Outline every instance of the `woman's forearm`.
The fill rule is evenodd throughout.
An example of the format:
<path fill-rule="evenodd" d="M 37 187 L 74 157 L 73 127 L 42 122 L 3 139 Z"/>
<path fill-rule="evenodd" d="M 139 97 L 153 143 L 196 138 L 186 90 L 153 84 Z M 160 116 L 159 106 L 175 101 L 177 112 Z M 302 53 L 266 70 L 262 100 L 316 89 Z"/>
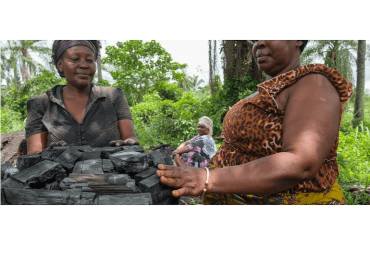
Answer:
<path fill-rule="evenodd" d="M 188 141 L 183 142 L 182 145 L 181 143 L 177 149 L 178 150 L 184 149 L 183 148 L 187 145 L 191 143 Z"/>
<path fill-rule="evenodd" d="M 302 163 L 302 159 L 298 156 L 292 153 L 286 152 L 282 152 L 273 155 L 267 156 L 251 162 L 241 165 L 218 169 L 210 171 L 208 192 L 212 193 L 268 195 L 280 192 L 291 188 L 304 180 L 308 180 L 314 176 L 315 170 L 305 168 Z M 319 167 L 315 166 L 317 172 Z"/>
<path fill-rule="evenodd" d="M 192 150 L 187 146 L 186 146 L 183 148 L 178 150 L 177 154 L 181 154 L 190 152 Z"/>

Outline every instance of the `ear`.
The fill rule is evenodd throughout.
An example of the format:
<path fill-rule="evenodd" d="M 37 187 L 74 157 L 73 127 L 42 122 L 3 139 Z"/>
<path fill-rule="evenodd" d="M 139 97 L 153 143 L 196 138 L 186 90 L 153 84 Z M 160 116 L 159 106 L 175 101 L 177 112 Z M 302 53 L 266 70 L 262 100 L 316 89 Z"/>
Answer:
<path fill-rule="evenodd" d="M 63 59 L 59 59 L 57 63 L 57 68 L 59 71 L 59 72 L 63 73 L 64 71 L 62 60 Z"/>

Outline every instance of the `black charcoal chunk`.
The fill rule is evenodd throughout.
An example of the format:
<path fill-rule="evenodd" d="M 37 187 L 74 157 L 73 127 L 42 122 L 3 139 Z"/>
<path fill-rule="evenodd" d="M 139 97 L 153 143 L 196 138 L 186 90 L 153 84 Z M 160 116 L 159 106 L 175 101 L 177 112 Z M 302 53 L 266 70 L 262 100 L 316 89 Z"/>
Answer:
<path fill-rule="evenodd" d="M 60 183 L 61 184 L 59 184 L 62 189 L 65 190 L 70 188 L 70 186 L 76 183 L 76 181 L 67 177 L 63 179 Z"/>
<path fill-rule="evenodd" d="M 156 193 L 153 196 L 152 194 L 153 203 L 156 204 L 168 205 L 171 200 L 173 196 L 172 195 L 172 189 L 166 188 L 161 190 L 160 190 Z M 163 202 L 166 201 L 167 199 L 167 202 Z M 162 202 L 164 203 L 161 203 Z"/>
<path fill-rule="evenodd" d="M 30 189 L 30 187 L 19 181 L 11 178 L 9 178 L 1 182 L 1 187 L 4 188 L 4 187 L 9 188 L 19 188 Z"/>
<path fill-rule="evenodd" d="M 148 168 L 147 157 L 145 154 L 137 152 L 127 152 L 123 151 L 118 153 L 112 154 L 109 156 L 114 166 L 115 170 L 121 173 L 125 172 L 128 173 L 138 173 Z"/>
<path fill-rule="evenodd" d="M 101 195 L 96 198 L 95 197 L 94 204 L 99 205 L 151 205 L 152 203 L 152 199 L 150 194 L 148 193 L 123 193 L 125 194 L 107 195 Z"/>
<path fill-rule="evenodd" d="M 101 151 L 97 150 L 99 151 L 94 151 L 82 152 L 82 156 L 79 160 L 79 161 L 83 161 L 93 159 L 101 159 Z"/>
<path fill-rule="evenodd" d="M 62 190 L 62 188 L 60 186 L 59 182 L 55 181 L 56 182 L 48 183 L 45 185 L 44 189 L 49 190 Z"/>
<path fill-rule="evenodd" d="M 172 157 L 168 156 L 164 158 L 165 162 L 164 164 L 166 165 L 170 165 L 170 166 L 174 165 Z"/>
<path fill-rule="evenodd" d="M 75 165 L 73 169 L 73 173 L 76 174 L 104 174 L 102 166 L 102 159 L 89 159 L 91 160 L 78 161 Z"/>
<path fill-rule="evenodd" d="M 154 166 L 158 166 L 160 164 L 165 164 L 165 162 L 164 157 L 160 151 L 157 150 L 155 151 L 150 154 L 152 161 L 153 159 L 153 164 Z"/>
<path fill-rule="evenodd" d="M 60 163 L 68 172 L 72 172 L 74 165 L 77 160 L 81 158 L 82 154 L 82 153 L 76 150 L 72 149 L 66 149 L 55 161 L 55 162 Z"/>
<path fill-rule="evenodd" d="M 138 183 L 138 188 L 143 192 L 149 192 L 153 194 L 157 193 L 157 185 L 161 184 L 160 183 L 160 178 L 155 174 L 154 174 L 149 177 L 143 180 Z"/>
<path fill-rule="evenodd" d="M 34 165 L 42 161 L 41 154 L 28 154 L 17 158 L 17 169 L 21 171 Z"/>
<path fill-rule="evenodd" d="M 67 172 L 63 167 L 59 167 L 57 172 L 55 176 L 56 177 L 54 177 L 57 182 L 61 182 L 64 178 L 66 178 L 68 173 Z"/>
<path fill-rule="evenodd" d="M 150 167 L 150 168 L 139 173 L 134 176 L 135 180 L 138 182 L 139 182 L 150 176 L 157 173 L 155 172 L 159 169 L 156 167 Z"/>
<path fill-rule="evenodd" d="M 130 182 L 134 179 L 131 179 L 129 175 L 125 174 L 105 174 L 106 179 L 109 184 L 113 184 L 122 185 L 128 183 L 126 182 Z"/>
<path fill-rule="evenodd" d="M 41 154 L 42 160 L 47 160 L 54 161 L 65 151 L 61 149 L 46 148 L 48 149 L 43 150 Z"/>
<path fill-rule="evenodd" d="M 1 164 L 1 179 L 4 180 L 10 178 L 10 176 L 20 171 L 15 167 L 13 166 L 12 165 L 10 162 L 5 162 L 7 163 Z"/>
<path fill-rule="evenodd" d="M 112 154 L 117 153 L 122 151 L 122 147 L 104 147 L 104 150 L 101 151 L 101 158 L 104 159 L 109 159 L 109 156 Z"/>
<path fill-rule="evenodd" d="M 109 159 L 103 159 L 102 162 L 103 160 L 103 164 L 102 166 L 104 173 L 112 173 L 114 169 L 114 166 L 111 160 Z"/>
<path fill-rule="evenodd" d="M 21 182 L 27 185 L 28 185 L 41 182 L 45 182 L 54 178 L 56 174 L 60 171 L 61 167 L 62 166 L 58 163 L 47 160 L 40 162 L 33 166 L 25 170 L 19 172 L 11 176 L 12 178 Z"/>
<path fill-rule="evenodd" d="M 137 152 L 144 153 L 144 151 L 143 147 L 142 147 L 138 145 L 134 145 L 130 146 L 122 146 L 122 150 L 128 152 Z"/>

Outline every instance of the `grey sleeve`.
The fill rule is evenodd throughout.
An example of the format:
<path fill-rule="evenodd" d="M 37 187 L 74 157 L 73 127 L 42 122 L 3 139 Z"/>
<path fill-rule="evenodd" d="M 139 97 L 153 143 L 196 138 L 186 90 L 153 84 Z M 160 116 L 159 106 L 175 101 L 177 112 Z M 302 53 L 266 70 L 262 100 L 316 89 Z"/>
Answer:
<path fill-rule="evenodd" d="M 47 131 L 47 129 L 42 122 L 42 119 L 45 113 L 46 109 L 42 100 L 43 98 L 39 96 L 35 98 L 27 101 L 27 122 L 25 128 L 26 138 L 34 134 L 42 132 Z"/>
<path fill-rule="evenodd" d="M 130 110 L 125 94 L 123 90 L 119 88 L 115 88 L 115 92 L 114 90 L 115 95 L 115 99 L 113 103 L 117 116 L 117 120 L 126 119 L 131 119 L 132 121 L 132 116 Z"/>

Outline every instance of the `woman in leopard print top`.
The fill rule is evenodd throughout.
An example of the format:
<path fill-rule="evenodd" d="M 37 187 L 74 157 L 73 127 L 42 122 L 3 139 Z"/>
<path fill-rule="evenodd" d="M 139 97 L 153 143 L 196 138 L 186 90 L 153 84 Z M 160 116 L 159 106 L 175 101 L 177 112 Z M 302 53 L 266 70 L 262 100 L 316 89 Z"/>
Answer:
<path fill-rule="evenodd" d="M 337 71 L 321 64 L 311 64 L 303 67 L 300 62 L 303 41 L 261 41 L 254 43 L 253 52 L 260 69 L 268 75 L 269 79 L 258 86 L 258 94 L 240 101 L 233 106 L 225 117 L 223 123 L 224 143 L 210 162 L 209 184 L 203 202 L 207 204 L 346 204 L 340 187 L 336 181 L 339 172 L 336 160 L 340 122 L 344 106 L 352 94 L 352 85 Z M 161 165 L 157 173 L 163 183 L 179 189 L 173 191 L 174 196 L 194 196 L 201 195 L 206 182 L 206 170 L 197 171 L 192 168 L 181 168 Z M 180 159 L 176 158 L 177 166 L 184 166 Z"/>

